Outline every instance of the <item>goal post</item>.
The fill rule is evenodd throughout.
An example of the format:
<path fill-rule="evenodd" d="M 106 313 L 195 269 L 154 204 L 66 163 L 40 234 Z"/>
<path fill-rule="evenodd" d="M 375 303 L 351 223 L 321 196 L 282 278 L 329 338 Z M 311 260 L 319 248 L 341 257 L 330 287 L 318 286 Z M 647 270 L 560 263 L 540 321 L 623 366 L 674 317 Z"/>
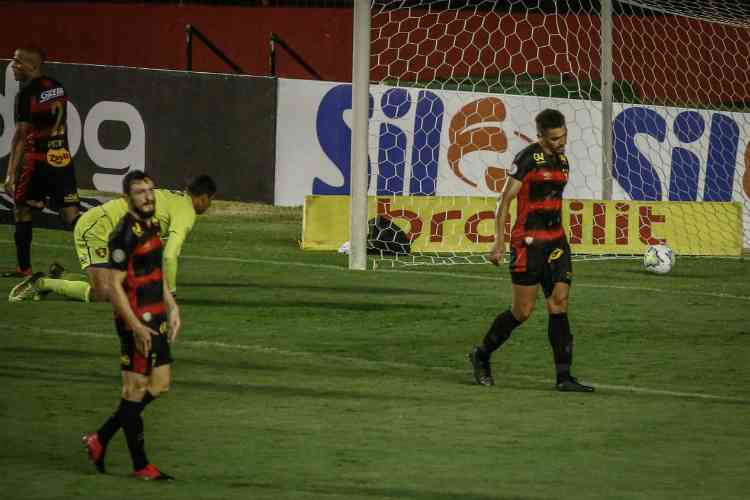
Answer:
<path fill-rule="evenodd" d="M 571 174 L 565 193 L 563 217 L 574 252 L 579 255 L 639 255 L 647 245 L 666 242 L 682 255 L 737 255 L 750 245 L 750 6 L 740 3 L 655 0 L 548 1 L 544 0 L 469 1 L 393 0 L 355 1 L 355 69 L 368 60 L 367 79 L 360 72 L 353 77 L 354 109 L 350 229 L 351 245 L 350 267 L 361 269 L 368 249 L 379 258 L 407 264 L 481 262 L 494 239 L 493 220 L 495 205 L 514 155 L 535 138 L 533 117 L 544 108 L 559 108 L 567 117 Z M 368 127 L 357 128 L 363 107 L 369 115 Z M 367 35 L 369 55 L 361 49 Z"/>
<path fill-rule="evenodd" d="M 368 165 L 368 122 L 370 67 L 370 7 L 369 0 L 354 0 L 353 58 L 352 93 L 352 111 L 353 115 L 352 134 L 351 169 L 350 239 L 349 269 L 364 271 L 367 267 L 367 227 Z"/>

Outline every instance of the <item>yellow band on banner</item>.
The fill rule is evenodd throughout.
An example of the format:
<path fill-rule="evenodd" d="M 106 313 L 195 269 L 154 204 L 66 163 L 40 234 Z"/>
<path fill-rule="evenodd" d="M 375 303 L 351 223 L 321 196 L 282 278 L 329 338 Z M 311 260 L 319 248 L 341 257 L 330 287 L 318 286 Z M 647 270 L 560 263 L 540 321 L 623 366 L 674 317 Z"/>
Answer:
<path fill-rule="evenodd" d="M 563 203 L 563 221 L 573 252 L 581 254 L 641 254 L 649 244 L 668 244 L 680 255 L 742 255 L 742 215 L 740 202 L 674 202 L 608 201 L 565 199 Z M 478 253 L 488 251 L 494 240 L 494 216 L 497 202 L 496 198 L 466 197 L 372 197 L 368 197 L 368 220 L 380 215 L 391 219 L 412 241 L 411 252 L 431 252 Z M 306 196 L 303 223 L 303 249 L 336 250 L 349 239 L 349 196 Z M 505 228 L 508 232 L 515 217 L 515 201 L 511 206 L 511 223 Z"/>

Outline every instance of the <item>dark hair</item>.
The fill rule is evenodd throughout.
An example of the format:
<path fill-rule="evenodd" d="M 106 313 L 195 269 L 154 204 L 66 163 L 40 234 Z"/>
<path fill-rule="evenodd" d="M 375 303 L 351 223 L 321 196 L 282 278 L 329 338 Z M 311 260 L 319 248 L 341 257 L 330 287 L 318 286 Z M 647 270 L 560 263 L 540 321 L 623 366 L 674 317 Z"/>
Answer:
<path fill-rule="evenodd" d="M 122 182 L 123 194 L 129 195 L 132 184 L 139 181 L 152 180 L 152 177 L 143 171 L 139 170 L 132 170 L 124 177 Z"/>
<path fill-rule="evenodd" d="M 44 63 L 46 59 L 46 55 L 43 49 L 33 45 L 26 45 L 19 48 L 18 50 L 32 54 L 36 56 L 39 60 L 40 64 Z"/>
<path fill-rule="evenodd" d="M 535 120 L 537 128 L 537 132 L 541 134 L 550 129 L 564 127 L 565 125 L 565 117 L 560 111 L 553 109 L 545 109 L 535 116 Z"/>
<path fill-rule="evenodd" d="M 210 176 L 203 174 L 205 175 L 200 175 L 192 179 L 188 182 L 187 189 L 188 193 L 194 196 L 208 195 L 210 198 L 216 193 L 217 189 L 216 183 Z"/>

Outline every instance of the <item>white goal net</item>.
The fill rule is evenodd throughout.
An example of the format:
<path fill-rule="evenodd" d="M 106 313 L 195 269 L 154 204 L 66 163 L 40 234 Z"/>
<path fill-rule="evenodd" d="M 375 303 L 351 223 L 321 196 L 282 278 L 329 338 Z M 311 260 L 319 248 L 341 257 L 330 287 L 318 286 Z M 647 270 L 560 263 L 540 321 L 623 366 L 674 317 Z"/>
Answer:
<path fill-rule="evenodd" d="M 583 255 L 639 255 L 648 244 L 665 242 L 684 255 L 737 255 L 750 246 L 750 10 L 744 2 L 655 0 L 597 2 L 586 0 L 441 1 L 373 0 L 370 7 L 369 211 L 368 252 L 405 263 L 446 263 L 481 262 L 494 239 L 494 209 L 514 155 L 536 138 L 534 115 L 548 107 L 564 112 L 569 131 L 567 151 L 572 170 L 564 195 L 564 222 L 574 252 Z"/>

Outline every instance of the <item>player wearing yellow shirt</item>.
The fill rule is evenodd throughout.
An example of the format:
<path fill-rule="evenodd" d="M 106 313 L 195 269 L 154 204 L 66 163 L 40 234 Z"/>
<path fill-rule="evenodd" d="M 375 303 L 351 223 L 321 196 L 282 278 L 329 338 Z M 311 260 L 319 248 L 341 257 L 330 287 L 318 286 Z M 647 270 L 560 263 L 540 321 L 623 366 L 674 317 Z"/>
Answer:
<path fill-rule="evenodd" d="M 109 255 L 108 244 L 110 236 L 119 221 L 128 211 L 127 201 L 123 198 L 118 198 L 93 208 L 82 215 L 75 226 L 74 235 L 76 250 L 81 268 L 86 271 L 88 282 L 50 278 L 43 273 L 37 273 L 23 281 L 11 291 L 10 301 L 14 302 L 38 298 L 42 294 L 54 292 L 75 300 L 86 302 L 103 302 L 109 300 Z M 196 216 L 204 213 L 209 208 L 216 191 L 216 185 L 212 178 L 206 175 L 201 175 L 190 181 L 185 192 L 155 189 L 155 215 L 161 228 L 161 237 L 165 242 L 162 265 L 165 281 L 172 294 L 176 293 L 178 260 L 184 242 L 196 222 Z"/>

